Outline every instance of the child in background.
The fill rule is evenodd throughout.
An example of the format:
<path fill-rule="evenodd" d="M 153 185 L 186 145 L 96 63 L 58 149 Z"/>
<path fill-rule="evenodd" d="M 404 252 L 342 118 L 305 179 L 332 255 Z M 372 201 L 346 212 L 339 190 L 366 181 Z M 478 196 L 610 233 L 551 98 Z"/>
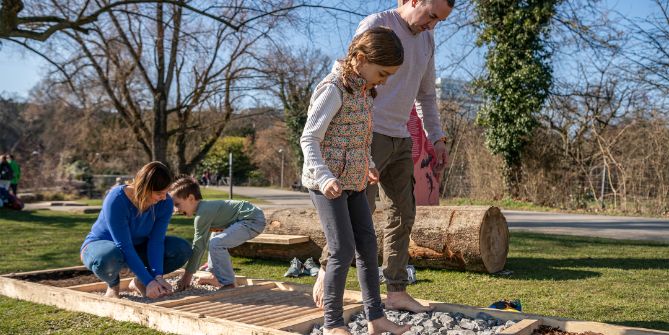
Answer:
<path fill-rule="evenodd" d="M 265 218 L 262 210 L 246 201 L 226 200 L 219 200 L 209 201 L 203 200 L 198 182 L 190 177 L 182 177 L 172 184 L 170 188 L 170 195 L 177 210 L 188 216 L 194 216 L 194 236 L 192 246 L 192 255 L 186 264 L 184 276 L 177 282 L 177 291 L 190 287 L 193 275 L 197 270 L 202 256 L 207 249 L 207 243 L 209 252 L 208 269 L 213 274 L 213 278 L 201 278 L 196 284 L 206 284 L 222 288 L 231 288 L 235 286 L 235 275 L 228 250 L 241 244 L 257 236 L 265 229 Z"/>
<path fill-rule="evenodd" d="M 409 330 L 411 325 L 398 325 L 386 319 L 381 303 L 378 272 L 377 240 L 365 191 L 368 182 L 373 183 L 378 182 L 379 175 L 370 156 L 372 137 L 372 103 L 376 94 L 375 85 L 383 84 L 389 76 L 395 73 L 403 62 L 404 52 L 401 42 L 393 31 L 384 27 L 376 27 L 358 35 L 351 43 L 346 57 L 335 65 L 331 73 L 317 86 L 310 103 L 307 120 L 301 139 L 301 145 L 304 155 L 302 182 L 308 188 L 312 200 L 317 210 L 325 234 L 330 255 L 325 273 L 323 303 L 325 315 L 324 334 L 350 334 L 343 319 L 343 298 L 348 270 L 355 255 L 359 280 L 370 334 L 379 334 L 386 332 L 401 334 Z"/>

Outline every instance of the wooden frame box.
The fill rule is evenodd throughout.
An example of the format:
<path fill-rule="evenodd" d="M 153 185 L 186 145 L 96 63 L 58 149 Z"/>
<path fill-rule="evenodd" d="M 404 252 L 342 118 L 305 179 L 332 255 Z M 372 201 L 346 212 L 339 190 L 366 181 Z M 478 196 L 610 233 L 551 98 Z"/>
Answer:
<path fill-rule="evenodd" d="M 106 298 L 101 294 L 106 288 L 106 284 L 99 282 L 71 285 L 67 285 L 68 279 L 92 274 L 84 266 L 0 275 L 0 294 L 9 297 L 54 306 L 68 310 L 88 313 L 117 320 L 133 322 L 162 331 L 183 334 L 220 334 L 231 335 L 246 334 L 269 335 L 308 334 L 315 324 L 322 324 L 323 319 L 322 310 L 316 308 L 311 299 L 311 286 L 268 280 L 249 279 L 242 277 L 237 278 L 237 288 L 204 294 L 162 299 L 149 303 L 136 302 L 131 300 Z M 564 319 L 423 300 L 422 302 L 434 306 L 436 311 L 447 312 L 459 312 L 471 318 L 482 312 L 503 320 L 521 320 L 517 324 L 504 330 L 501 335 L 528 335 L 541 325 L 556 327 L 568 332 L 581 332 L 590 331 L 610 335 L 669 335 L 669 332 L 620 326 L 601 323 Z M 361 293 L 356 291 L 345 291 L 345 319 L 362 310 Z M 126 290 L 129 278 L 121 280 L 121 288 Z"/>

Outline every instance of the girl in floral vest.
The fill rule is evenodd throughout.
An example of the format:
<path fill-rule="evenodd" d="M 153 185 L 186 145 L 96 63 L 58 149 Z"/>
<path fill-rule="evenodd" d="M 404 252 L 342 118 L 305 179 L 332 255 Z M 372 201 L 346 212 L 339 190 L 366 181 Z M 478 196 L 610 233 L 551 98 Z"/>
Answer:
<path fill-rule="evenodd" d="M 365 192 L 366 184 L 378 182 L 379 175 L 370 156 L 370 149 L 372 138 L 372 100 L 376 96 L 375 85 L 383 84 L 389 76 L 395 73 L 403 62 L 404 54 L 402 43 L 391 29 L 378 26 L 360 34 L 352 41 L 345 58 L 337 62 L 332 71 L 316 88 L 310 102 L 306 124 L 300 141 L 304 156 L 302 182 L 310 191 L 311 198 L 319 214 L 320 221 L 325 234 L 330 254 L 325 272 L 323 303 L 325 315 L 324 334 L 350 334 L 343 318 L 343 298 L 348 270 L 355 255 L 358 275 L 370 334 L 379 334 L 386 332 L 401 334 L 409 330 L 409 325 L 401 326 L 391 322 L 385 316 L 381 304 L 378 271 L 377 240 Z"/>

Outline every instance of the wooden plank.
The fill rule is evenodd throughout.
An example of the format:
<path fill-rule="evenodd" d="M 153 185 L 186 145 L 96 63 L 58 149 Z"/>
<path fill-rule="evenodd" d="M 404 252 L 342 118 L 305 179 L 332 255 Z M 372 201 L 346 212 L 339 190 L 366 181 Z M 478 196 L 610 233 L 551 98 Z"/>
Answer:
<path fill-rule="evenodd" d="M 78 266 L 60 268 L 43 270 L 30 271 L 28 272 L 11 273 L 2 275 L 1 277 L 9 277 L 9 278 L 26 276 L 37 275 L 42 275 L 65 272 L 76 271 L 89 271 L 85 266 L 82 265 Z"/>
<path fill-rule="evenodd" d="M 307 311 L 316 309 L 313 307 L 307 307 L 293 306 L 293 307 L 285 309 L 280 310 L 280 313 L 276 313 L 274 317 L 256 318 L 251 320 L 248 322 L 257 325 L 268 325 L 294 318 L 299 313 L 307 312 Z"/>
<path fill-rule="evenodd" d="M 569 332 L 581 333 L 589 331 L 610 335 L 667 335 L 669 332 L 642 328 L 619 326 L 610 324 L 595 322 L 568 320 L 562 320 L 544 317 L 542 319 L 543 324 L 548 326 L 557 327 L 564 331 Z"/>
<path fill-rule="evenodd" d="M 94 294 L 38 284 L 7 278 L 0 277 L 0 294 L 9 297 L 53 306 L 72 311 L 89 313 L 99 316 L 113 318 L 117 320 L 133 322 L 168 333 L 203 335 L 207 334 L 228 335 L 248 334 L 261 335 L 294 335 L 293 333 L 223 319 L 203 317 L 201 315 L 120 299 L 109 298 Z"/>
<path fill-rule="evenodd" d="M 297 244 L 307 242 L 311 239 L 307 236 L 299 235 L 287 235 L 271 234 L 267 234 L 263 233 L 248 241 L 246 243 L 272 244 L 289 245 Z"/>
<path fill-rule="evenodd" d="M 292 318 L 294 319 L 292 320 L 283 321 L 265 325 L 268 327 L 287 331 L 300 333 L 302 334 L 309 333 L 312 329 L 314 324 L 323 324 L 324 313 L 323 310 L 317 310 L 313 312 L 299 317 Z M 362 311 L 364 305 L 360 304 L 352 304 L 348 305 L 345 305 L 343 309 L 343 315 L 345 322 L 349 321 L 352 315 Z"/>
<path fill-rule="evenodd" d="M 223 297 L 237 296 L 237 295 L 266 290 L 270 290 L 271 288 L 275 287 L 274 283 L 268 282 L 267 284 L 254 286 L 248 286 L 237 288 L 231 289 L 227 289 L 215 294 L 203 296 L 192 296 L 186 297 L 176 300 L 172 300 L 164 301 L 153 304 L 154 306 L 167 307 L 172 307 L 191 303 L 203 301 L 212 300 Z"/>
<path fill-rule="evenodd" d="M 211 312 L 207 313 L 205 312 L 207 316 L 216 317 L 232 318 L 237 317 L 244 314 L 253 313 L 260 311 L 268 307 L 265 305 L 249 305 L 242 308 L 235 308 L 234 311 L 227 310 L 223 311 Z"/>
<path fill-rule="evenodd" d="M 75 290 L 83 292 L 97 292 L 104 291 L 108 288 L 108 284 L 105 282 L 98 282 L 96 283 L 84 284 L 65 287 L 68 289 Z M 122 291 L 128 289 L 129 284 L 134 278 L 124 278 L 120 280 L 120 290 Z"/>
<path fill-rule="evenodd" d="M 504 329 L 497 334 L 501 335 L 530 335 L 542 324 L 542 320 L 532 319 L 524 319 L 509 327 Z"/>
<path fill-rule="evenodd" d="M 285 316 L 284 312 L 287 312 L 288 318 L 294 318 L 302 313 L 291 313 L 289 312 L 297 309 L 305 312 L 308 310 L 313 310 L 313 308 L 307 308 L 300 306 L 293 306 L 293 308 L 281 309 L 274 308 L 270 308 L 258 313 L 254 313 L 253 315 L 240 316 L 235 318 L 235 321 L 243 322 L 248 323 L 253 323 L 253 321 L 257 322 L 261 320 L 269 319 L 273 316 Z M 280 318 L 282 322 L 285 318 Z"/>

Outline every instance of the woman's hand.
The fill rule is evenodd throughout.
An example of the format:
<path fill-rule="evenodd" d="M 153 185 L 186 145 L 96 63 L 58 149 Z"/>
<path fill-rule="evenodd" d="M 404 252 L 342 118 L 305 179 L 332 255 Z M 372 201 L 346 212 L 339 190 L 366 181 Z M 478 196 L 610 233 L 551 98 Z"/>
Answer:
<path fill-rule="evenodd" d="M 322 191 L 323 195 L 328 199 L 334 199 L 342 195 L 342 188 L 338 180 L 334 179 L 327 183 Z"/>
<path fill-rule="evenodd" d="M 379 171 L 375 168 L 370 168 L 368 171 L 368 175 L 369 183 L 370 185 L 374 185 L 378 183 L 379 181 Z"/>
<path fill-rule="evenodd" d="M 171 285 L 164 280 L 162 276 L 156 276 L 153 281 L 150 282 L 146 287 L 146 297 L 153 299 L 168 295 L 173 293 L 173 289 Z"/>
<path fill-rule="evenodd" d="M 157 280 L 153 279 L 146 287 L 146 297 L 150 298 L 151 299 L 155 299 L 160 297 L 164 295 L 164 289 L 161 284 L 159 284 Z"/>
<path fill-rule="evenodd" d="M 163 295 L 169 295 L 173 293 L 175 291 L 174 290 L 171 284 L 170 284 L 160 275 L 155 277 L 155 280 L 159 283 L 162 288 Z"/>

